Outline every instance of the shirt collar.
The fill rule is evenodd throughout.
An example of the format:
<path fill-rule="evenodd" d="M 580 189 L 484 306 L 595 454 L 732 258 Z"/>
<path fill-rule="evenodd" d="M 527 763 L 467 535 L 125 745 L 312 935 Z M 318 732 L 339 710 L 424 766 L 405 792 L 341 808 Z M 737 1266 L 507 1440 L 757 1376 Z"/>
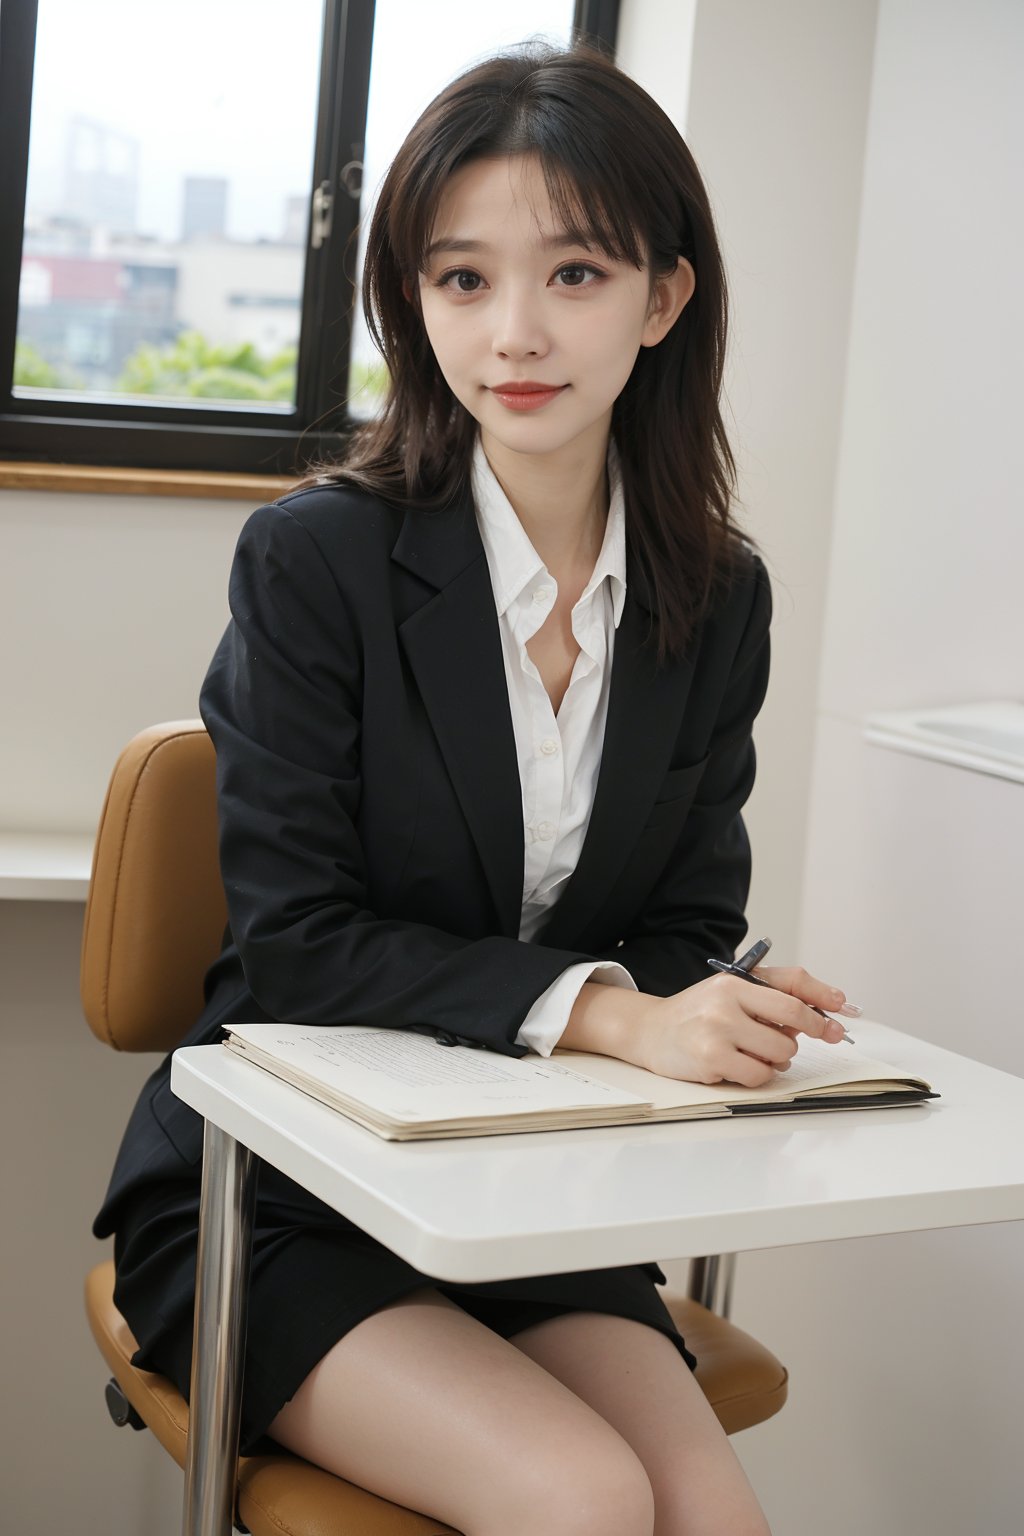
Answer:
<path fill-rule="evenodd" d="M 477 432 L 472 461 L 472 489 L 482 541 L 484 545 L 499 615 L 503 615 L 533 579 L 542 573 L 551 578 L 503 490 L 483 450 L 480 436 Z M 614 626 L 618 628 L 625 600 L 626 573 L 625 509 L 620 460 L 613 438 L 609 439 L 607 465 L 610 496 L 604 539 L 591 577 L 579 601 L 590 599 L 607 576 L 612 600 Z"/>

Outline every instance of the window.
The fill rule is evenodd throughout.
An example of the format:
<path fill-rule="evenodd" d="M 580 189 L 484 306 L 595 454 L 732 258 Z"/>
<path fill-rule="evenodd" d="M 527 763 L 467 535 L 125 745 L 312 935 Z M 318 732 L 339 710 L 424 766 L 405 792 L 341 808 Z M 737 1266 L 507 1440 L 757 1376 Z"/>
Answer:
<path fill-rule="evenodd" d="M 0 7 L 0 455 L 41 461 L 290 474 L 341 446 L 350 420 L 372 414 L 382 385 L 382 365 L 362 326 L 358 289 L 363 249 L 350 243 L 360 217 L 366 227 L 377 189 L 395 150 L 421 109 L 461 68 L 495 49 L 535 35 L 565 45 L 576 28 L 613 46 L 618 5 L 607 0 L 521 0 L 514 14 L 467 0 L 179 0 L 161 7 L 156 0 L 2 0 Z"/>

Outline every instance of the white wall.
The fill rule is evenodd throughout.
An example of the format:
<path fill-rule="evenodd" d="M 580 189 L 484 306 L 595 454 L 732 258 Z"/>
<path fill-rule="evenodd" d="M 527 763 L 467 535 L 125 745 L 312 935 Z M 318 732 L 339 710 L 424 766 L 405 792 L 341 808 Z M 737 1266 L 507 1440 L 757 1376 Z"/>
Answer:
<path fill-rule="evenodd" d="M 4 1528 L 21 1536 L 177 1536 L 181 1528 L 181 1473 L 150 1434 L 114 1428 L 102 1396 L 110 1373 L 92 1339 L 86 1319 L 83 1295 L 86 1272 L 108 1255 L 111 1245 L 97 1242 L 89 1230 L 135 1097 L 156 1058 L 122 1056 L 104 1047 L 87 1031 L 78 1004 L 77 952 L 81 941 L 82 907 L 74 904 L 0 902 L 0 1188 L 5 1228 L 4 1261 L 0 1268 L 0 1311 L 3 1317 L 4 1428 L 2 1449 Z"/>
<path fill-rule="evenodd" d="M 0 1272 L 0 1312 L 21 1323 L 5 1333 L 5 1378 L 9 1407 L 5 1437 L 5 1496 L 12 1527 L 29 1536 L 72 1530 L 79 1536 L 173 1536 L 180 1528 L 180 1474 L 150 1435 L 114 1430 L 102 1400 L 107 1371 L 89 1333 L 82 1295 L 86 1271 L 112 1251 L 89 1233 L 133 1101 L 156 1058 L 117 1056 L 88 1033 L 77 998 L 82 906 L 73 904 L 0 902 L 0 1033 L 4 1063 L 0 1135 L 6 1220 L 18 1239 L 17 1258 Z M 114 757 L 131 734 L 156 720 L 196 716 L 198 687 L 227 617 L 226 576 L 238 529 L 251 508 L 246 503 L 0 491 L 0 654 L 4 656 L 3 729 L 0 735 L 0 827 L 9 830 L 94 830 Z M 60 1446 L 61 1477 L 52 1477 L 54 1446 Z"/>
<path fill-rule="evenodd" d="M 661 106 L 681 134 L 686 135 L 694 33 L 699 0 L 621 0 L 617 40 L 617 61 Z"/>
<path fill-rule="evenodd" d="M 89 1233 L 129 1111 L 156 1058 L 120 1056 L 101 1045 L 86 1028 L 77 999 L 83 908 L 78 904 L 0 902 L 0 1039 L 5 1069 L 0 1080 L 0 1166 L 11 1261 L 0 1268 L 0 1312 L 7 1321 L 3 1365 L 8 1406 L 4 1436 L 4 1496 L 10 1527 L 28 1536 L 65 1531 L 81 1536 L 174 1536 L 180 1529 L 181 1474 L 151 1436 L 114 1428 L 102 1400 L 107 1370 L 88 1332 L 83 1299 L 84 1274 L 112 1250 Z M 196 716 L 198 687 L 227 617 L 226 574 L 238 530 L 250 507 L 243 503 L 2 491 L 0 495 L 0 652 L 3 656 L 3 729 L 0 733 L 0 828 L 21 830 L 93 830 L 116 752 L 133 733 L 155 720 Z"/>
<path fill-rule="evenodd" d="M 762 548 L 774 582 L 773 682 L 755 734 L 761 763 L 747 818 L 756 855 L 748 915 L 752 936 L 769 935 L 781 964 L 795 959 L 818 666 L 857 231 L 877 0 L 824 4 L 817 0 L 703 0 L 695 7 L 624 0 L 620 63 L 658 98 L 686 138 L 709 189 L 727 266 L 731 306 L 725 413 L 739 467 L 740 519 Z"/>
<path fill-rule="evenodd" d="M 119 749 L 136 731 L 158 720 L 192 717 L 198 713 L 198 688 L 227 618 L 226 576 L 234 544 L 250 504 L 173 498 L 0 491 L 0 647 L 4 656 L 3 732 L 0 736 L 0 830 L 92 831 L 97 822 L 109 773 Z"/>
<path fill-rule="evenodd" d="M 825 969 L 842 963 L 855 993 L 877 1016 L 1024 1076 L 1024 1005 L 1003 957 L 1020 954 L 1024 796 L 1019 785 L 868 747 L 860 739 L 860 718 L 869 710 L 1024 695 L 1024 523 L 1019 516 L 1021 384 L 1017 356 L 1024 329 L 1024 299 L 1016 255 L 1024 239 L 1019 187 L 1024 145 L 1024 9 L 1008 0 L 974 5 L 884 0 L 881 14 L 830 575 L 801 929 L 803 951 Z M 887 1466 L 905 1516 L 912 1503 L 918 1528 L 945 1536 L 968 1529 L 1002 1532 L 1020 1528 L 1019 1431 L 1024 1418 L 1024 1342 L 1019 1323 L 1024 1237 L 1020 1224 L 941 1234 L 906 1245 L 888 1239 L 888 1283 L 878 1285 L 878 1251 L 824 1260 L 817 1274 L 835 1306 L 859 1308 L 864 1280 L 873 1273 L 876 1307 L 870 1337 L 887 1370 L 855 1358 L 846 1380 L 849 1416 L 863 1415 L 857 1454 Z M 860 1529 L 900 1530 L 883 1481 L 862 1499 Z M 823 1475 L 840 1473 L 835 1445 L 823 1456 Z M 895 1479 L 896 1447 L 910 1446 L 910 1463 Z M 821 1320 L 816 1290 L 806 1325 Z"/>
<path fill-rule="evenodd" d="M 946 0 L 880 0 L 874 50 L 862 204 L 850 248 L 857 264 L 844 380 L 816 409 L 801 389 L 802 352 L 786 348 L 794 288 L 754 282 L 751 257 L 732 237 L 733 207 L 776 237 L 762 137 L 778 120 L 761 91 L 774 90 L 812 142 L 841 92 L 861 88 L 862 50 L 808 56 L 812 38 L 868 18 L 869 6 L 702 3 L 698 11 L 689 129 L 718 194 L 738 292 L 739 355 L 749 361 L 740 421 L 750 522 L 786 583 L 770 707 L 759 734 L 764 760 L 750 820 L 763 877 L 778 877 L 780 840 L 793 836 L 800 960 L 841 985 L 873 1016 L 1024 1075 L 1024 1009 L 1002 956 L 1019 954 L 1024 800 L 1020 786 L 864 746 L 860 726 L 865 711 L 1024 694 L 1024 525 L 1015 509 L 1021 477 L 1019 351 L 1024 302 L 1016 265 L 1024 231 L 1018 195 L 1024 120 L 1024 9 L 1008 0 L 961 6 Z M 778 1535 L 891 1536 L 1019 1529 L 1019 1427 L 1024 1418 L 1024 1345 L 1019 1324 L 1024 1232 L 1009 1225 L 906 1235 L 742 1256 L 735 1319 L 775 1348 L 793 1373 L 790 1403 L 779 1417 L 737 1442 Z M 770 260 L 816 290 L 834 248 L 790 245 L 788 220 Z M 817 508 L 807 496 L 824 438 L 836 467 L 834 493 L 822 460 Z M 701 111 L 728 101 L 735 119 L 713 135 Z M 810 806 L 805 828 L 784 778 Z M 794 431 L 793 402 L 806 406 L 805 432 Z M 807 178 L 802 196 L 815 205 L 823 185 Z M 823 354 L 841 360 L 845 340 L 836 334 Z M 769 354 L 779 363 L 773 399 Z M 753 186 L 743 190 L 743 153 Z"/>

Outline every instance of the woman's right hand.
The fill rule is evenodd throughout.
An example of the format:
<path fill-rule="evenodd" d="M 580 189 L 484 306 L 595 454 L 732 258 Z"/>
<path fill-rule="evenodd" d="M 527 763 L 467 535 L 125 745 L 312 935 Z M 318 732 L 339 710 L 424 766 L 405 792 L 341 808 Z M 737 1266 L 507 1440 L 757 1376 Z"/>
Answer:
<path fill-rule="evenodd" d="M 786 1071 L 797 1050 L 796 1036 L 802 1032 L 835 1044 L 844 1036 L 841 1024 L 821 1016 L 809 1004 L 836 1009 L 844 994 L 800 970 L 780 969 L 771 987 L 758 987 L 726 973 L 716 974 L 666 998 L 649 996 L 631 1041 L 631 1057 L 638 1065 L 665 1077 L 707 1084 L 729 1082 L 756 1088 L 769 1084 L 777 1071 Z M 772 973 L 759 966 L 758 971 L 768 980 Z"/>

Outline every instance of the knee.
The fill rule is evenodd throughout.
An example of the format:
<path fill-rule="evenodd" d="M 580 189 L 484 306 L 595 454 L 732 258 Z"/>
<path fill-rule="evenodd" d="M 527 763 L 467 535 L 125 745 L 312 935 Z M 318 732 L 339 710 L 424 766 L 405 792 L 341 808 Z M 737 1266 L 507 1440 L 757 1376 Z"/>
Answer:
<path fill-rule="evenodd" d="M 545 1458 L 543 1467 L 536 1465 L 528 1479 L 530 1511 L 515 1530 L 543 1530 L 546 1536 L 653 1536 L 655 1521 L 655 1501 L 652 1486 L 642 1463 L 626 1442 L 617 1436 L 608 1436 L 583 1455 L 563 1446 L 563 1454 Z"/>
<path fill-rule="evenodd" d="M 656 1493 L 656 1530 L 659 1536 L 682 1536 L 697 1529 L 709 1536 L 773 1536 L 763 1512 L 754 1507 L 739 1508 L 727 1503 L 725 1507 L 703 1505 L 691 1499 L 678 1500 L 659 1498 Z"/>

